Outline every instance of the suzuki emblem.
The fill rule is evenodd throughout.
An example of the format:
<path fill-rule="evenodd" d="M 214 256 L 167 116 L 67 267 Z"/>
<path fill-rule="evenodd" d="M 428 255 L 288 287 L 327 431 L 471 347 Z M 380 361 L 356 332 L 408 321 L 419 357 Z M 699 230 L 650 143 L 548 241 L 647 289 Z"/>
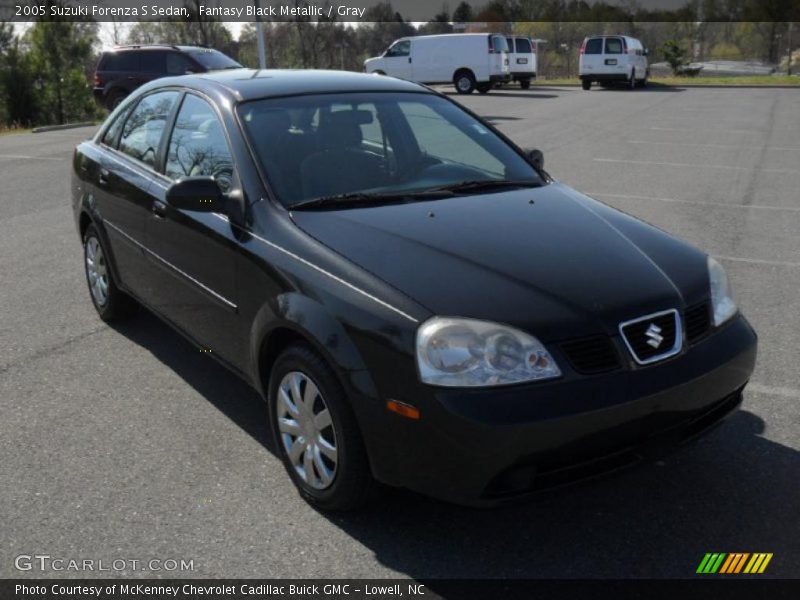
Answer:
<path fill-rule="evenodd" d="M 648 328 L 645 332 L 645 336 L 649 338 L 646 343 L 655 349 L 659 348 L 664 339 L 665 338 L 661 335 L 662 329 L 655 324 L 651 323 Z"/>

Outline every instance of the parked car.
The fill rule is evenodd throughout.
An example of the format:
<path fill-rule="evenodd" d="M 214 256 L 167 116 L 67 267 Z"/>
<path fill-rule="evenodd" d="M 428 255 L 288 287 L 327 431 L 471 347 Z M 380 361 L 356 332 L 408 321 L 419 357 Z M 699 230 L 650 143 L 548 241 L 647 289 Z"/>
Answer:
<path fill-rule="evenodd" d="M 481 93 L 488 93 L 496 84 L 511 81 L 507 43 L 505 37 L 495 34 L 444 34 L 402 38 L 393 43 L 381 57 L 367 59 L 364 64 L 365 71 L 427 84 L 452 83 L 459 94 L 470 94 L 476 89 Z"/>
<path fill-rule="evenodd" d="M 642 87 L 646 86 L 649 78 L 649 68 L 647 59 L 648 51 L 639 40 L 626 36 L 612 35 L 608 36 L 593 36 L 585 38 L 580 49 L 579 68 L 579 76 L 584 90 L 589 90 L 593 82 L 598 82 L 604 87 L 614 83 L 626 83 L 629 88 Z"/>
<path fill-rule="evenodd" d="M 103 52 L 96 68 L 94 79 L 94 97 L 100 104 L 109 109 L 113 109 L 134 90 L 145 83 L 161 77 L 228 69 L 241 68 L 240 64 L 218 50 L 194 46 L 156 45 L 132 45 L 124 46 Z"/>
<path fill-rule="evenodd" d="M 513 80 L 519 82 L 521 89 L 529 89 L 532 79 L 536 78 L 537 65 L 536 43 L 528 37 L 520 36 L 510 36 L 506 38 L 509 51 L 510 74 Z"/>
<path fill-rule="evenodd" d="M 491 505 L 545 488 L 618 469 L 696 438 L 737 408 L 756 359 L 756 335 L 735 305 L 723 267 L 701 251 L 660 230 L 554 181 L 543 169 L 541 152 L 524 150 L 456 102 L 423 86 L 394 78 L 333 71 L 236 71 L 161 79 L 137 89 L 73 155 L 72 199 L 91 299 L 102 320 L 122 319 L 138 305 L 147 307 L 261 393 L 280 459 L 303 497 L 321 509 L 352 509 L 368 498 L 375 480 L 464 504 Z"/>

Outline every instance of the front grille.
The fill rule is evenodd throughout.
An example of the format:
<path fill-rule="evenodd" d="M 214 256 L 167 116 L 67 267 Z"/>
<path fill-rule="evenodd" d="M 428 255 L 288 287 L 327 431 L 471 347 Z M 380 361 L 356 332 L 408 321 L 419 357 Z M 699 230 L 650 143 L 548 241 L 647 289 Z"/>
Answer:
<path fill-rule="evenodd" d="M 682 333 L 679 316 L 677 310 L 667 310 L 620 324 L 620 331 L 625 342 L 634 359 L 641 365 L 652 363 L 672 356 L 680 351 L 682 340 Z"/>
<path fill-rule="evenodd" d="M 711 325 L 711 310 L 709 302 L 707 302 L 687 308 L 684 315 L 685 326 L 687 339 L 689 343 L 694 343 L 700 340 L 709 332 Z"/>
<path fill-rule="evenodd" d="M 610 338 L 602 335 L 598 335 L 569 341 L 562 343 L 561 348 L 575 371 L 585 374 L 593 374 L 611 371 L 620 368 L 619 356 Z"/>

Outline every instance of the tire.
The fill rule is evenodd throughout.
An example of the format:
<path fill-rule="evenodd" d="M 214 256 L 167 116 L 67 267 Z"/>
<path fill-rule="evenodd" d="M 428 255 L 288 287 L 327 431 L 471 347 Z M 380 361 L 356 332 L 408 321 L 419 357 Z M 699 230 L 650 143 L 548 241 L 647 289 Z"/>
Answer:
<path fill-rule="evenodd" d="M 387 75 L 386 74 L 386 73 L 380 70 L 377 70 L 372 73 L 383 76 Z"/>
<path fill-rule="evenodd" d="M 634 68 L 631 72 L 631 74 L 630 78 L 628 82 L 628 88 L 632 90 L 636 88 L 637 87 L 636 80 L 636 73 Z"/>
<path fill-rule="evenodd" d="M 453 79 L 453 84 L 458 94 L 471 94 L 476 88 L 476 81 L 472 72 L 468 70 L 461 70 L 456 72 Z"/>
<path fill-rule="evenodd" d="M 584 79 L 583 81 L 582 79 L 582 86 L 583 90 L 587 90 L 587 91 L 591 89 L 592 82 L 589 80 Z"/>
<path fill-rule="evenodd" d="M 642 88 L 646 88 L 648 84 L 649 76 L 649 70 L 645 72 L 645 76 L 638 84 L 638 86 Z"/>
<path fill-rule="evenodd" d="M 530 88 L 531 84 L 531 80 L 529 79 L 523 79 L 521 80 L 520 81 L 520 85 L 521 89 L 526 90 Z"/>
<path fill-rule="evenodd" d="M 364 505 L 372 496 L 376 488 L 358 425 L 343 389 L 331 368 L 320 355 L 304 342 L 290 345 L 278 358 L 271 371 L 268 395 L 270 422 L 279 455 L 287 472 L 301 495 L 308 503 L 320 510 L 337 511 L 354 510 Z"/>
<path fill-rule="evenodd" d="M 85 273 L 92 303 L 101 319 L 108 322 L 125 318 L 136 312 L 138 305 L 132 298 L 120 290 L 115 282 L 107 261 L 108 254 L 102 242 L 95 226 L 91 223 L 86 230 L 83 240 Z"/>
<path fill-rule="evenodd" d="M 108 109 L 112 111 L 118 107 L 124 100 L 127 96 L 127 94 L 120 92 L 112 92 L 107 99 L 107 105 Z"/>
<path fill-rule="evenodd" d="M 493 87 L 491 83 L 480 83 L 476 85 L 476 87 L 477 91 L 481 94 L 487 94 L 492 88 Z"/>

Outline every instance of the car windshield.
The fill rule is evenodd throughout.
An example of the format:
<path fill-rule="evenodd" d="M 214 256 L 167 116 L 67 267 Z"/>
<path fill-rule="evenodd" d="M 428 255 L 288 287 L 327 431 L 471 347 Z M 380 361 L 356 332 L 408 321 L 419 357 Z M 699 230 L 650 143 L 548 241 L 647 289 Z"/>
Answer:
<path fill-rule="evenodd" d="M 228 69 L 241 68 L 243 66 L 226 55 L 214 49 L 192 49 L 187 52 L 190 56 L 208 70 L 221 70 Z"/>
<path fill-rule="evenodd" d="M 357 194 L 389 197 L 457 186 L 468 182 L 472 185 L 461 188 L 475 193 L 496 188 L 473 184 L 477 182 L 512 182 L 539 186 L 543 182 L 536 170 L 506 142 L 451 101 L 429 93 L 349 93 L 300 96 L 259 100 L 241 104 L 238 110 L 248 137 L 274 191 L 284 205 L 289 206 L 315 199 Z"/>

